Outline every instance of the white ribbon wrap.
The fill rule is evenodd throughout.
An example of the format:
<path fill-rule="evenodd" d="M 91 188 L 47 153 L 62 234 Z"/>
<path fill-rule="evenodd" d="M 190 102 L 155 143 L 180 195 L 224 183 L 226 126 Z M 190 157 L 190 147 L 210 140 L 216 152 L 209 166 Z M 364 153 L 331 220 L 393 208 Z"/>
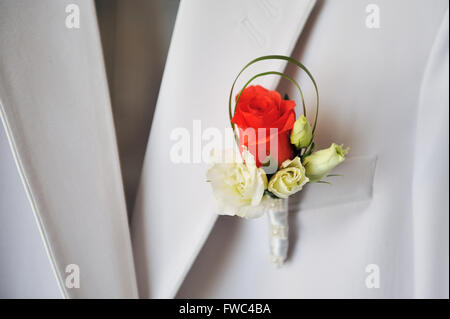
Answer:
<path fill-rule="evenodd" d="M 270 241 L 270 259 L 277 267 L 281 267 L 285 261 L 287 257 L 288 247 L 288 199 L 272 199 L 267 209 L 267 215 L 269 219 Z"/>

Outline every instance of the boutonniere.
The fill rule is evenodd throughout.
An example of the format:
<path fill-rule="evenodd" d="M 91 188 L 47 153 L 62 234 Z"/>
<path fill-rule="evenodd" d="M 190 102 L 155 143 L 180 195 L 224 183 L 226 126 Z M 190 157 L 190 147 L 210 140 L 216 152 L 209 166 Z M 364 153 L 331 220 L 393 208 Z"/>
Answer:
<path fill-rule="evenodd" d="M 229 98 L 229 117 L 239 151 L 235 154 L 223 151 L 207 172 L 207 179 L 211 183 L 217 203 L 218 214 L 237 216 L 244 218 L 256 218 L 267 214 L 270 226 L 270 255 L 272 263 L 281 266 L 286 259 L 288 247 L 288 198 L 299 192 L 309 183 L 329 183 L 325 179 L 333 168 L 344 161 L 348 150 L 334 143 L 327 149 L 315 151 L 314 139 L 318 122 L 319 100 L 318 86 L 310 71 L 302 64 L 294 59 L 286 56 L 272 55 L 257 58 L 249 62 L 238 74 L 232 85 Z M 263 72 L 252 76 L 234 97 L 233 91 L 238 79 L 249 66 L 260 61 L 273 59 L 286 61 L 295 65 L 305 72 L 314 85 L 316 96 L 316 106 L 312 124 L 308 121 L 304 96 L 300 85 L 292 78 L 286 74 L 274 71 Z M 261 86 L 250 85 L 253 80 L 266 75 L 278 75 L 288 80 L 298 89 L 303 113 L 297 118 L 294 109 L 297 104 L 286 95 L 282 98 L 279 92 L 268 90 Z M 236 104 L 233 109 L 233 96 Z"/>

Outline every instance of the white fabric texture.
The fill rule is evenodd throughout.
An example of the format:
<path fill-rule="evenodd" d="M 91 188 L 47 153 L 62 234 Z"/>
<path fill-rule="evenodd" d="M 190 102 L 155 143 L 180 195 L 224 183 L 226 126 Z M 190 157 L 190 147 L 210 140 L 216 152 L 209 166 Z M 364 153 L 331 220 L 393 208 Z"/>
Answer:
<path fill-rule="evenodd" d="M 414 231 L 414 267 L 415 297 L 422 298 L 448 298 L 449 290 L 449 191 L 449 73 L 449 17 L 447 12 L 432 49 L 425 71 L 420 93 L 419 106 L 417 113 L 417 128 L 416 132 L 412 199 Z"/>
<path fill-rule="evenodd" d="M 112 106 L 126 198 L 129 216 L 132 213 L 150 129 L 169 45 L 178 6 L 178 0 L 135 0 L 131 1 L 115 0 L 96 0 L 97 10 L 105 60 L 110 87 Z"/>
<path fill-rule="evenodd" d="M 7 137 L 2 125 L 0 125 L 0 298 L 60 298 L 61 294 L 37 226 L 13 157 Z"/>
<path fill-rule="evenodd" d="M 128 224 L 115 135 L 96 17 L 93 1 L 46 1 L 0 1 L 0 109 L 4 125 L 28 196 L 57 276 L 63 296 L 75 298 L 130 298 L 137 297 L 137 291 Z M 81 16 L 79 29 L 70 29 L 65 26 L 65 7 L 70 3 L 79 4 Z M 65 286 L 66 268 L 70 264 L 77 264 L 80 270 L 80 287 L 75 289 Z"/>
<path fill-rule="evenodd" d="M 332 141 L 350 146 L 349 161 L 334 171 L 345 176 L 331 179 L 332 185 L 308 185 L 300 197 L 309 203 L 302 208 L 301 200 L 293 199 L 290 203 L 291 252 L 286 264 L 277 270 L 268 262 L 267 223 L 265 219 L 247 220 L 225 217 L 219 219 L 179 292 L 177 297 L 240 298 L 378 298 L 448 297 L 448 95 L 447 71 L 448 35 L 443 31 L 433 47 L 440 25 L 448 6 L 448 1 L 423 2 L 409 1 L 379 1 L 381 24 L 379 29 L 365 28 L 366 3 L 359 1 L 319 1 L 292 56 L 309 67 L 319 84 L 321 105 L 317 134 L 318 148 L 328 147 Z M 287 68 L 305 87 L 308 105 L 314 106 L 314 92 L 307 85 L 306 76 Z M 368 288 L 366 282 L 374 263 L 379 271 L 380 288 Z M 295 89 L 282 82 L 278 89 L 296 98 Z M 353 165 L 360 172 L 367 171 L 365 175 L 349 174 Z M 337 188 L 332 201 L 328 201 L 331 188 Z M 353 194 L 357 188 L 364 190 L 357 196 Z M 433 46 L 431 61 L 427 62 Z"/>

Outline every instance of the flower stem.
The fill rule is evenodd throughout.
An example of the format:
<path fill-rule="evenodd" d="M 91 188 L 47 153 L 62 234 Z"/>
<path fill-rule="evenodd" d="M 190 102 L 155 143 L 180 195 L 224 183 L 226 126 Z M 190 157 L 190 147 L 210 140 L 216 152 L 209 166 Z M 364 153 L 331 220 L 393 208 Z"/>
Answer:
<path fill-rule="evenodd" d="M 271 262 L 275 264 L 277 267 L 281 267 L 285 261 L 287 257 L 288 247 L 288 232 L 289 228 L 288 223 L 288 199 L 272 199 L 272 201 L 269 205 L 267 214 L 269 219 L 270 241 L 270 256 Z"/>

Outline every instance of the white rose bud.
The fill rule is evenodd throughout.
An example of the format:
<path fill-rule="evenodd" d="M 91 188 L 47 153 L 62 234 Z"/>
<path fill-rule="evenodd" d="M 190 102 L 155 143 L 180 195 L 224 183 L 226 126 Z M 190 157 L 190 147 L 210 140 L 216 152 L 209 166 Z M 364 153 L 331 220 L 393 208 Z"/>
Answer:
<path fill-rule="evenodd" d="M 305 174 L 305 168 L 303 167 L 299 157 L 296 157 L 292 160 L 287 160 L 283 162 L 281 166 L 279 171 L 271 178 L 268 186 L 268 190 L 280 198 L 287 198 L 291 195 L 301 190 L 303 186 L 309 181 Z"/>
<path fill-rule="evenodd" d="M 227 215 L 235 215 L 246 218 L 255 218 L 260 216 L 264 213 L 264 209 L 260 205 L 264 192 L 267 187 L 267 178 L 263 169 L 257 168 L 253 155 L 244 149 L 242 155 L 244 162 L 240 161 L 236 161 L 229 163 L 216 163 L 207 171 L 207 179 L 211 182 L 218 208 L 218 214 Z"/>
<path fill-rule="evenodd" d="M 296 121 L 291 132 L 290 138 L 291 144 L 295 145 L 298 149 L 306 147 L 309 145 L 312 139 L 312 130 L 311 126 L 308 121 L 304 115 L 301 115 Z"/>
<path fill-rule="evenodd" d="M 329 173 L 332 169 L 345 160 L 345 156 L 350 148 L 343 149 L 343 145 L 338 145 L 333 143 L 329 148 L 315 152 L 303 159 L 303 164 L 306 169 L 306 174 L 311 182 L 315 182 L 319 181 Z"/>

